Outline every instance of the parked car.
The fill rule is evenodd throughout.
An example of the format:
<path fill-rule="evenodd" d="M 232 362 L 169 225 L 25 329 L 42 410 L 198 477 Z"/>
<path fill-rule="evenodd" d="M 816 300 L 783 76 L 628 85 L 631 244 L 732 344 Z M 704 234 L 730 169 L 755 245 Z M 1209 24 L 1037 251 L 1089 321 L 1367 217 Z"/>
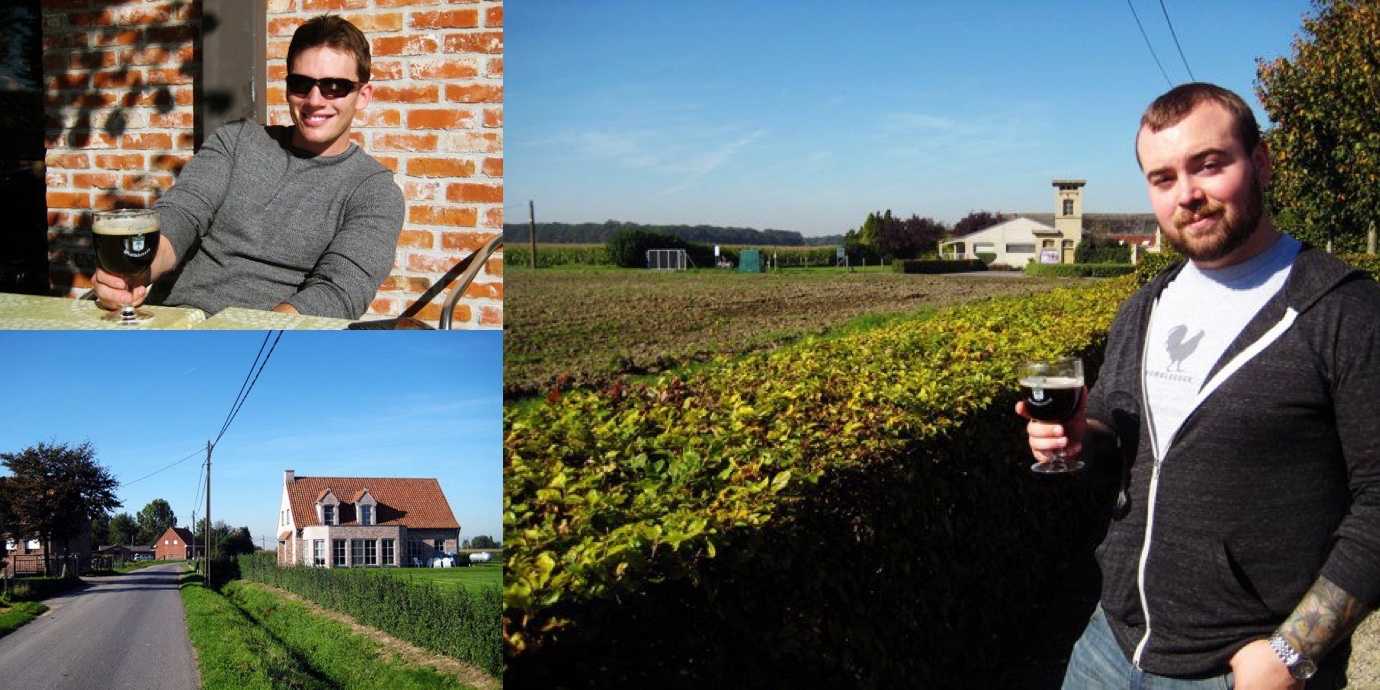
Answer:
<path fill-rule="evenodd" d="M 491 560 L 491 554 L 487 552 L 477 552 L 469 554 L 469 561 L 472 563 L 485 563 Z"/>
<path fill-rule="evenodd" d="M 132 556 L 132 561 L 152 561 L 154 558 L 153 554 L 145 553 L 137 553 Z"/>

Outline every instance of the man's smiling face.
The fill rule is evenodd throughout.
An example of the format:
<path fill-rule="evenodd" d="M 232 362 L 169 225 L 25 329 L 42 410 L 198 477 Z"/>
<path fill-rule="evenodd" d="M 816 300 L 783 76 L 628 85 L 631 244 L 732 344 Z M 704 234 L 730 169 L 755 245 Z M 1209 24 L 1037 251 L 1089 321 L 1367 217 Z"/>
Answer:
<path fill-rule="evenodd" d="M 320 155 L 330 156 L 344 153 L 349 147 L 349 132 L 355 112 L 366 107 L 371 97 L 372 84 L 364 83 L 347 95 L 332 99 L 324 96 L 319 85 L 306 94 L 295 94 L 288 90 L 287 97 L 290 113 L 295 126 L 292 142 L 295 147 Z M 325 46 L 303 50 L 289 66 L 289 73 L 318 79 L 335 78 L 358 81 L 357 62 L 350 53 Z"/>

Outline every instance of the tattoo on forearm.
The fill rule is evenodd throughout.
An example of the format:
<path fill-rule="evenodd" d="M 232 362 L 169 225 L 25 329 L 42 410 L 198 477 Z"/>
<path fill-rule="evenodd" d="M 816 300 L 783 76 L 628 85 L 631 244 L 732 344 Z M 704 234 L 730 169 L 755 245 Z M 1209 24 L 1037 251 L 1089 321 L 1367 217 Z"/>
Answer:
<path fill-rule="evenodd" d="M 1335 644 L 1351 633 L 1370 611 L 1346 591 L 1320 576 L 1293 612 L 1279 628 L 1279 632 L 1299 651 L 1311 659 L 1318 660 Z"/>

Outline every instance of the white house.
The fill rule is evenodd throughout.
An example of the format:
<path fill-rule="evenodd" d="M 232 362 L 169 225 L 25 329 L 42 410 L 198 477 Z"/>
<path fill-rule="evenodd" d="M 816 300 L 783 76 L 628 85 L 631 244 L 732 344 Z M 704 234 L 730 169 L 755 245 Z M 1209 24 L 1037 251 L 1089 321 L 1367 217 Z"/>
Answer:
<path fill-rule="evenodd" d="M 1018 268 L 1033 260 L 1049 263 L 1074 263 L 1074 250 L 1083 237 L 1082 187 L 1086 184 L 1086 180 L 1056 179 L 1051 182 L 1055 189 L 1055 212 L 1052 226 L 1027 217 L 1019 216 L 973 232 L 941 242 L 938 249 L 944 258 L 976 259 L 987 253 L 995 256 L 991 263 Z"/>

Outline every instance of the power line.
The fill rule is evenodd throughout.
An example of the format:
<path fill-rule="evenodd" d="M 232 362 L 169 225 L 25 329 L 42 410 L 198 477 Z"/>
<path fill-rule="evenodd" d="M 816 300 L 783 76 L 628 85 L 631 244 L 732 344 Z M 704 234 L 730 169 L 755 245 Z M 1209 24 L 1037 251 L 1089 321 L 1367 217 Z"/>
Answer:
<path fill-rule="evenodd" d="M 1191 82 L 1196 80 L 1186 60 L 1175 31 L 1164 4 L 1164 0 L 1160 0 L 1160 5 L 1166 21 L 1169 27 L 1170 32 L 1182 61 L 1189 75 Z"/>
<path fill-rule="evenodd" d="M 1158 58 L 1142 25 L 1131 1 L 1127 0 L 1128 7 L 1130 8 L 1137 25 L 1154 60 L 1171 89 L 1174 85 L 1168 76 Z"/>
<path fill-rule="evenodd" d="M 272 334 L 272 330 L 265 333 L 264 339 L 242 382 L 241 387 L 237 393 L 218 433 L 217 440 L 222 436 L 229 425 L 231 416 L 245 394 L 245 390 L 248 385 L 256 367 Z"/>
<path fill-rule="evenodd" d="M 258 366 L 258 370 L 253 373 L 253 377 L 249 380 L 247 388 L 242 385 L 242 394 L 227 416 L 227 418 L 215 440 L 211 442 L 212 449 L 218 443 L 233 422 L 253 388 L 275 349 L 283 334 L 281 329 L 260 362 L 257 356 L 255 362 Z M 272 331 L 265 335 L 265 343 Z M 262 344 L 259 352 L 263 352 Z M 250 369 L 254 370 L 253 363 Z"/>
<path fill-rule="evenodd" d="M 152 472 L 137 479 L 121 483 L 122 487 L 141 481 L 180 464 L 202 452 L 203 450 L 199 449 L 181 459 Z"/>

